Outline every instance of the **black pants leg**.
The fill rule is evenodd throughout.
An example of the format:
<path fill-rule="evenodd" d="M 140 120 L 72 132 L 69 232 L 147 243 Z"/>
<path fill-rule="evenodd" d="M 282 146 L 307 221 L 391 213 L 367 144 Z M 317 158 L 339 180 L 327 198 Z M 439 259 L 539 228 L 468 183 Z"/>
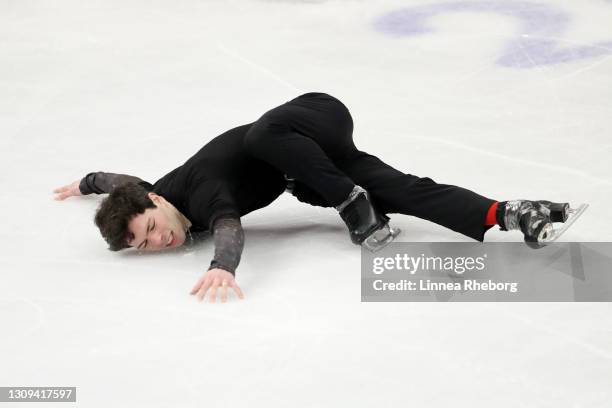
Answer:
<path fill-rule="evenodd" d="M 385 214 L 396 213 L 414 216 L 428 220 L 480 241 L 489 227 L 484 226 L 488 209 L 494 201 L 464 188 L 451 185 L 438 184 L 429 178 L 422 178 L 396 170 L 373 155 L 357 150 L 352 139 L 353 121 L 347 108 L 337 99 L 327 94 L 308 93 L 267 112 L 252 126 L 245 137 L 244 144 L 249 154 L 267 162 L 310 188 L 331 206 L 337 206 L 345 200 L 356 183 L 368 191 L 377 210 Z"/>
<path fill-rule="evenodd" d="M 431 221 L 479 241 L 483 241 L 485 232 L 491 227 L 485 226 L 486 216 L 489 208 L 495 201 L 461 187 L 443 184 L 438 184 L 431 179 L 426 177 L 422 178 L 401 172 L 386 164 L 376 157 L 365 152 L 357 151 L 335 164 L 357 184 L 365 188 L 369 193 L 378 210 L 383 213 L 397 213 L 414 216 Z"/>
<path fill-rule="evenodd" d="M 244 139 L 244 146 L 248 154 L 272 165 L 288 176 L 299 180 L 322 196 L 331 205 L 336 206 L 345 201 L 355 184 L 349 177 L 336 167 L 333 160 L 340 160 L 356 150 L 352 140 L 353 122 L 347 108 L 337 99 L 323 93 L 307 93 L 267 112 L 251 126 Z"/>

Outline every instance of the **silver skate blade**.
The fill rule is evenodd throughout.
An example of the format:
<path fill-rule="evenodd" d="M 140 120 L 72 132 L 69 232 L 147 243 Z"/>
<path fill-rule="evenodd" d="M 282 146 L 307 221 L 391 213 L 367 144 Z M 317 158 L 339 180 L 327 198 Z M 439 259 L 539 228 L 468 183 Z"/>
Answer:
<path fill-rule="evenodd" d="M 546 245 L 551 243 L 557 240 L 588 208 L 588 204 L 584 203 L 576 208 L 570 208 L 568 211 L 568 216 L 567 220 L 563 224 L 561 228 L 552 228 L 552 230 L 548 231 L 545 238 L 538 238 L 538 244 L 542 245 Z"/>
<path fill-rule="evenodd" d="M 401 230 L 398 228 L 391 228 L 388 223 L 381 228 L 373 233 L 369 236 L 363 241 L 362 246 L 372 252 L 378 251 L 386 246 L 390 243 L 400 234 Z"/>

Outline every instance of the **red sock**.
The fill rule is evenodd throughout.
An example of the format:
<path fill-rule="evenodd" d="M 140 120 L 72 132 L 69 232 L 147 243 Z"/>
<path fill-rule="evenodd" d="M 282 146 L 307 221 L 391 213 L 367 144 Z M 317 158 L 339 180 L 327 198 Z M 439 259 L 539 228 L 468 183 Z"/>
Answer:
<path fill-rule="evenodd" d="M 485 223 L 486 226 L 492 226 L 497 224 L 496 213 L 498 202 L 494 202 L 489 209 L 487 213 L 487 215 Z"/>

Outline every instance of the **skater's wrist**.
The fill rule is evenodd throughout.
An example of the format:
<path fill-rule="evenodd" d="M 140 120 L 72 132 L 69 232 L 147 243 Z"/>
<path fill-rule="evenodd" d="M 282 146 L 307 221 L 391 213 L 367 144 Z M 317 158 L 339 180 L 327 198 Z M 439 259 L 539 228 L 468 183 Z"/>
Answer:
<path fill-rule="evenodd" d="M 218 269 L 222 270 L 231 274 L 235 277 L 235 272 L 236 268 L 232 268 L 231 266 L 225 265 L 222 264 L 215 260 L 213 260 L 210 265 L 207 271 L 213 270 L 214 269 Z"/>

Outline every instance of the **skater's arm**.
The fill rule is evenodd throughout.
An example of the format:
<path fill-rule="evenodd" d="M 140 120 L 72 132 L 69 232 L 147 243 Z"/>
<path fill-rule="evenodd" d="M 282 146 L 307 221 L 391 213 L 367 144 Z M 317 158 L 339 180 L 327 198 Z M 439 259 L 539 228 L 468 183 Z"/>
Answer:
<path fill-rule="evenodd" d="M 93 172 L 88 174 L 80 180 L 75 181 L 70 184 L 54 189 L 53 192 L 57 195 L 53 198 L 57 200 L 63 200 L 69 197 L 85 195 L 94 193 L 98 194 L 109 193 L 118 186 L 129 182 L 142 183 L 145 182 L 138 177 L 122 174 L 99 172 Z"/>
<path fill-rule="evenodd" d="M 226 303 L 228 296 L 228 288 L 232 288 L 236 294 L 241 299 L 245 298 L 242 292 L 235 280 L 235 270 L 239 262 L 244 243 L 244 235 L 239 218 L 231 215 L 225 215 L 217 218 L 213 223 L 213 228 L 215 251 L 214 259 L 206 273 L 197 281 L 190 294 L 195 295 L 198 300 L 202 301 L 208 293 L 210 303 L 216 302 L 217 290 L 221 287 L 221 301 Z"/>
<path fill-rule="evenodd" d="M 123 174 L 100 172 L 93 172 L 86 175 L 79 183 L 79 189 L 81 194 L 85 195 L 94 193 L 99 194 L 109 193 L 117 187 L 130 182 L 136 183 L 143 182 L 143 180 L 134 176 Z"/>
<path fill-rule="evenodd" d="M 239 262 L 244 244 L 244 234 L 240 221 L 240 211 L 231 189 L 231 184 L 221 179 L 209 179 L 201 182 L 191 191 L 190 198 L 186 206 L 191 217 L 191 221 L 197 225 L 208 226 L 207 230 L 212 231 L 215 248 L 215 254 L 209 268 L 198 281 L 190 293 L 202 301 L 208 292 L 211 303 L 215 301 L 218 287 L 222 290 L 221 300 L 226 301 L 228 288 L 232 288 L 240 299 L 244 297 L 235 280 L 235 270 Z"/>
<path fill-rule="evenodd" d="M 240 261 L 241 255 L 244 245 L 244 232 L 241 225 L 240 219 L 233 216 L 221 216 L 214 221 L 213 228 L 213 235 L 215 250 L 214 258 L 212 261 L 208 270 L 216 268 L 226 270 L 235 276 L 235 271 Z"/>

